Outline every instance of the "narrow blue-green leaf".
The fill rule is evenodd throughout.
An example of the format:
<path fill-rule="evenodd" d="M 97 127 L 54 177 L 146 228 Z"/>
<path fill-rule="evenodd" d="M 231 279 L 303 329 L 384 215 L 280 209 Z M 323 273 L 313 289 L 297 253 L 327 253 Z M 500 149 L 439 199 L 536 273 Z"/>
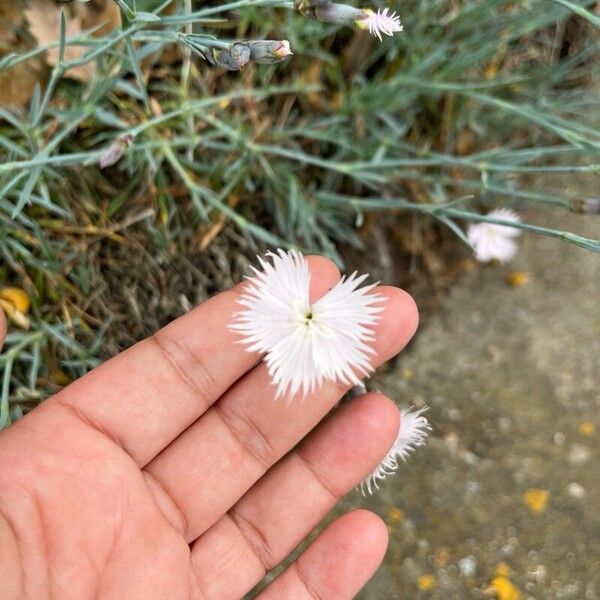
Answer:
<path fill-rule="evenodd" d="M 64 59 L 66 40 L 66 19 L 64 10 L 61 10 L 60 16 L 59 39 L 59 46 L 58 67 L 62 66 Z"/>
<path fill-rule="evenodd" d="M 148 12 L 140 11 L 135 14 L 135 21 L 143 23 L 151 23 L 160 22 L 161 20 L 160 16 Z"/>
<path fill-rule="evenodd" d="M 13 219 L 16 217 L 31 200 L 31 195 L 40 175 L 43 167 L 39 166 L 32 170 L 21 192 L 17 203 L 11 215 Z"/>
<path fill-rule="evenodd" d="M 596 27 L 600 27 L 600 17 L 590 12 L 580 5 L 576 3 L 569 0 L 551 0 L 554 2 L 569 9 L 574 13 L 586 20 Z"/>

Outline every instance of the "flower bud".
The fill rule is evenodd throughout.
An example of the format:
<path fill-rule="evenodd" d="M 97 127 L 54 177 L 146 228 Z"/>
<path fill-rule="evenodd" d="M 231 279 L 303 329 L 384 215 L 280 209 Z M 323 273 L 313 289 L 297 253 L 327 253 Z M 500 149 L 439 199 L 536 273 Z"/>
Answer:
<path fill-rule="evenodd" d="M 271 64 L 281 62 L 292 54 L 289 41 L 285 40 L 253 40 L 243 42 L 250 50 L 250 60 L 257 63 L 264 64 Z"/>
<path fill-rule="evenodd" d="M 315 7 L 314 11 L 316 20 L 329 23 L 349 26 L 353 26 L 358 22 L 365 19 L 367 15 L 364 11 L 348 5 L 333 3 L 326 3 Z"/>
<path fill-rule="evenodd" d="M 206 55 L 212 63 L 220 67 L 230 71 L 239 71 L 250 59 L 250 48 L 244 43 L 237 42 L 232 44 L 227 48 L 223 49 L 212 49 L 210 53 Z"/>
<path fill-rule="evenodd" d="M 101 156 L 99 162 L 100 170 L 118 163 L 117 162 L 121 159 L 125 152 L 131 145 L 134 139 L 132 134 L 128 133 L 120 136 L 115 140 Z"/>

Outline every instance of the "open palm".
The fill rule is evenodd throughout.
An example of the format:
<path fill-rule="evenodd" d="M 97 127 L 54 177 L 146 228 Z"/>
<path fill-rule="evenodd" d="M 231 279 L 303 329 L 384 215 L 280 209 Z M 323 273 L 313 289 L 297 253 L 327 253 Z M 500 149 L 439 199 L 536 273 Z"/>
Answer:
<path fill-rule="evenodd" d="M 303 400 L 274 401 L 275 391 L 259 356 L 246 352 L 228 328 L 240 294 L 239 288 L 220 294 L 69 386 L 0 434 L 0 596 L 4 598 L 183 598 L 218 599 L 239 598 L 249 591 L 311 531 L 338 500 L 372 470 L 393 443 L 400 417 L 393 403 L 380 394 L 366 394 L 335 408 L 345 388 L 330 383 Z M 388 541 L 385 525 L 373 514 L 358 510 L 337 520 L 293 563 L 263 591 L 260 598 L 352 598 L 378 566 Z M 375 366 L 400 351 L 415 331 L 418 316 L 412 299 L 400 289 L 381 287 L 387 305 L 377 329 Z M 325 293 L 340 277 L 335 265 L 322 257 L 310 257 L 313 299 Z M 6 326 L 0 313 L 0 337 Z"/>

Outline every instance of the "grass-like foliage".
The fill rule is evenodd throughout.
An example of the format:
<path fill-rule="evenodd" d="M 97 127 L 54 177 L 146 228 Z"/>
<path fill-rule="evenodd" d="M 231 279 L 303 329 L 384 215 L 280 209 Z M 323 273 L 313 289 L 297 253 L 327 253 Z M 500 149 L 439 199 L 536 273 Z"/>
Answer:
<path fill-rule="evenodd" d="M 368 211 L 388 211 L 391 220 L 410 210 L 446 225 L 468 245 L 463 229 L 468 220 L 486 220 L 485 207 L 536 205 L 578 210 L 582 200 L 532 186 L 544 173 L 595 180 L 600 166 L 600 136 L 597 85 L 592 72 L 600 41 L 593 0 L 532 0 L 515 4 L 502 0 L 405 0 L 392 4 L 403 20 L 404 32 L 381 42 L 365 33 L 310 20 L 282 0 L 239 0 L 224 4 L 173 0 L 164 2 L 119 0 L 121 27 L 101 35 L 89 30 L 70 38 L 65 15 L 52 43 L 0 56 L 0 76 L 58 47 L 58 59 L 46 83 L 35 91 L 27 111 L 0 106 L 0 284 L 13 283 L 27 290 L 33 302 L 30 330 L 10 333 L 0 364 L 3 379 L 0 403 L 0 427 L 5 425 L 50 392 L 92 367 L 99 359 L 138 338 L 231 280 L 244 265 L 232 263 L 235 249 L 267 244 L 328 254 L 337 259 L 339 243 L 361 244 L 357 229 Z M 206 59 L 236 40 L 289 39 L 294 56 L 277 65 L 245 65 L 239 72 L 228 72 Z M 600 252 L 600 242 L 523 222 L 518 227 Z M 101 170 L 98 162 L 114 143 L 123 145 L 123 156 L 114 166 Z M 69 79 L 70 70 L 93 62 L 96 74 L 85 82 Z M 74 45 L 87 47 L 85 55 L 69 60 L 67 49 Z M 107 327 L 114 331 L 112 346 L 101 342 Z"/>

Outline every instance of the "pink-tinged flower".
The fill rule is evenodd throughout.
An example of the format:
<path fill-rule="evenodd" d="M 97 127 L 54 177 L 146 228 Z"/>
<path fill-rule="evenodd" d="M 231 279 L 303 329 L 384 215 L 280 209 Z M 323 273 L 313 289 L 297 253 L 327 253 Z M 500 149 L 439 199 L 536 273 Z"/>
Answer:
<path fill-rule="evenodd" d="M 403 31 L 403 27 L 401 23 L 400 18 L 395 12 L 389 13 L 387 8 L 375 12 L 369 9 L 362 9 L 366 17 L 356 21 L 356 26 L 360 29 L 365 29 L 382 41 L 382 34 L 392 37 L 394 33 Z"/>
<path fill-rule="evenodd" d="M 272 382 L 277 386 L 277 396 L 287 395 L 291 398 L 300 392 L 303 396 L 321 386 L 324 381 L 335 381 L 351 386 L 373 370 L 369 360 L 373 354 L 374 327 L 383 308 L 381 296 L 373 292 L 374 284 L 358 288 L 368 275 L 359 276 L 355 273 L 342 279 L 325 295 L 311 304 L 309 299 L 310 275 L 306 259 L 300 252 L 279 250 L 275 253 L 268 253 L 266 260 L 258 257 L 262 270 L 253 269 L 254 275 L 249 281 L 240 300 L 243 310 L 236 314 L 231 328 L 243 335 L 242 343 L 246 345 L 248 351 L 262 353 Z"/>
<path fill-rule="evenodd" d="M 276 57 L 280 58 L 284 58 L 293 54 L 290 47 L 290 42 L 287 40 L 280 40 L 278 47 L 274 49 L 273 53 Z"/>
<path fill-rule="evenodd" d="M 480 262 L 486 262 L 497 260 L 503 263 L 512 259 L 517 251 L 517 245 L 515 239 L 521 232 L 519 229 L 505 225 L 501 225 L 485 222 L 469 224 L 467 235 L 469 241 L 475 250 L 475 258 Z M 512 210 L 505 208 L 499 208 L 488 213 L 487 217 L 520 224 L 520 216 Z"/>
<path fill-rule="evenodd" d="M 292 55 L 289 40 L 249 40 L 243 42 L 250 50 L 250 60 L 262 64 L 272 64 L 280 62 Z"/>
<path fill-rule="evenodd" d="M 428 421 L 423 415 L 427 407 L 414 411 L 412 407 L 401 412 L 401 419 L 400 428 L 395 441 L 385 457 L 374 471 L 362 482 L 360 487 L 362 492 L 371 494 L 379 488 L 379 483 L 388 476 L 396 472 L 400 465 L 399 460 L 404 462 L 417 447 L 423 445 L 431 428 Z"/>

